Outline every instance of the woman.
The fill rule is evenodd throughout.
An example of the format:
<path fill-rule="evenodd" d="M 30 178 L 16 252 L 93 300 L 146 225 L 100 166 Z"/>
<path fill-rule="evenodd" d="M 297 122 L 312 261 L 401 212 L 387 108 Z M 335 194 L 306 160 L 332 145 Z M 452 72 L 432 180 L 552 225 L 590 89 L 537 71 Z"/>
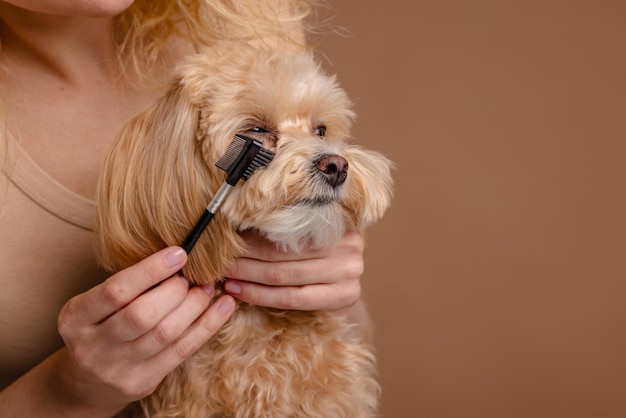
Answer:
<path fill-rule="evenodd" d="M 224 37 L 269 42 L 287 48 L 304 42 L 302 22 L 311 5 L 301 2 L 239 2 L 221 1 L 77 0 L 69 3 L 44 0 L 13 0 L 0 2 L 0 119 L 2 126 L 0 133 L 0 229 L 2 236 L 0 291 L 0 416 L 113 416 L 129 403 L 151 393 L 163 377 L 214 335 L 235 310 L 235 297 L 251 303 L 279 308 L 302 309 L 325 309 L 351 314 L 364 325 L 367 319 L 359 300 L 364 246 L 361 237 L 349 233 L 334 249 L 297 255 L 280 251 L 258 236 L 247 236 L 248 250 L 227 273 L 227 293 L 209 307 L 214 288 L 189 288 L 185 279 L 175 274 L 186 263 L 186 254 L 178 247 L 167 248 L 108 278 L 96 267 L 91 247 L 94 197 L 101 159 L 116 132 L 131 117 L 158 97 L 176 61 L 196 48 Z"/>

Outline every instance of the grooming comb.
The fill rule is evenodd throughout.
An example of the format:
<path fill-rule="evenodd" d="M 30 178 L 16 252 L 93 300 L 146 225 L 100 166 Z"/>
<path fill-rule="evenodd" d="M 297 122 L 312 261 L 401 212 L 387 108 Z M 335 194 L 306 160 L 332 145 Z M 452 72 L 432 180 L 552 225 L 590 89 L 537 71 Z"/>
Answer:
<path fill-rule="evenodd" d="M 189 254 L 202 233 L 213 218 L 215 214 L 227 195 L 232 189 L 241 179 L 246 180 L 254 173 L 256 169 L 267 166 L 272 160 L 275 154 L 271 151 L 263 147 L 261 142 L 249 137 L 243 135 L 237 134 L 229 146 L 225 154 L 220 158 L 216 164 L 217 167 L 226 172 L 227 178 L 208 205 L 203 213 L 195 225 L 181 245 L 182 248 Z"/>

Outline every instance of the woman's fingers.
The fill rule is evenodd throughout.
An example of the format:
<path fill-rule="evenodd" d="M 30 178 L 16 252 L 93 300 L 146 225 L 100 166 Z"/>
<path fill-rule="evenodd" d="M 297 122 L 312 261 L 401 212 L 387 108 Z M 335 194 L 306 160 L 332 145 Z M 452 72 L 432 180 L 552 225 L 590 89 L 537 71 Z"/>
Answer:
<path fill-rule="evenodd" d="M 126 342 L 134 340 L 151 330 L 169 314 L 181 305 L 189 293 L 189 283 L 181 276 L 176 275 L 162 282 L 156 287 L 142 294 L 109 318 L 101 324 L 102 333 L 111 341 Z"/>
<path fill-rule="evenodd" d="M 255 259 L 265 261 L 296 261 L 302 259 L 302 253 L 291 251 L 286 251 L 278 247 L 272 242 L 255 232 L 247 231 L 242 234 L 246 245 L 244 253 L 246 258 Z M 307 257 L 312 258 L 325 257 L 330 249 L 324 248 L 322 249 L 307 249 L 302 252 L 306 252 Z"/>
<path fill-rule="evenodd" d="M 135 355 L 144 358 L 152 357 L 180 338 L 189 327 L 200 317 L 210 304 L 211 300 L 215 294 L 214 286 L 207 286 L 205 287 L 195 287 L 190 290 L 182 303 L 179 305 L 148 332 L 132 342 Z"/>
<path fill-rule="evenodd" d="M 185 251 L 178 247 L 169 247 L 150 256 L 136 264 L 121 271 L 112 276 L 104 282 L 78 297 L 71 300 L 66 304 L 59 318 L 60 326 L 66 321 L 71 321 L 70 327 L 74 327 L 98 324 L 127 305 L 147 290 L 161 282 L 179 271 L 186 262 L 187 258 Z"/>
<path fill-rule="evenodd" d="M 329 278 L 334 277 L 334 272 L 323 270 L 328 267 L 323 259 L 308 259 L 296 261 L 276 261 L 270 262 L 252 258 L 237 258 L 226 274 L 227 278 L 244 280 L 272 286 L 296 286 L 317 283 L 327 283 Z M 329 267 L 333 269 L 334 265 Z"/>
<path fill-rule="evenodd" d="M 194 353 L 212 337 L 216 334 L 219 330 L 228 320 L 236 309 L 236 302 L 230 295 L 223 295 L 216 301 L 190 326 L 187 329 L 182 336 L 156 355 L 146 361 L 146 370 L 160 371 L 163 375 L 177 367 L 180 363 Z"/>
<path fill-rule="evenodd" d="M 313 284 L 333 283 L 361 276 L 363 271 L 363 257 L 364 245 L 362 237 L 355 233 L 347 233 L 340 242 L 331 247 L 323 249 L 310 249 L 300 253 L 283 251 L 270 242 L 257 235 L 246 235 L 247 246 L 245 254 L 241 257 L 237 258 L 225 273 L 227 278 L 249 281 L 272 286 L 295 286 Z"/>
<path fill-rule="evenodd" d="M 361 291 L 360 280 L 364 266 L 363 260 L 364 242 L 362 236 L 356 233 L 346 233 L 338 243 L 325 249 L 310 249 L 299 253 L 283 251 L 257 235 L 246 235 L 247 248 L 244 256 L 237 258 L 226 273 L 225 291 L 239 299 L 252 304 L 282 309 L 311 310 L 339 310 L 352 306 L 359 298 Z"/>
<path fill-rule="evenodd" d="M 270 286 L 252 282 L 229 279 L 225 283 L 225 290 L 230 294 L 245 302 L 255 305 L 264 306 L 280 309 L 301 310 L 337 310 L 346 308 L 354 304 L 360 296 L 361 291 L 360 280 L 346 280 L 342 282 L 330 284 L 317 284 L 298 286 Z"/>

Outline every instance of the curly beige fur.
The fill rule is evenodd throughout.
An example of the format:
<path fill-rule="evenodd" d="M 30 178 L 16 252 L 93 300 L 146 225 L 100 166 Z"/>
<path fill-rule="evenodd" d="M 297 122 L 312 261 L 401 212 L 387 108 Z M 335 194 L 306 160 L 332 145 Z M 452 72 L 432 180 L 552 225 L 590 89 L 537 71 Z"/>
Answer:
<path fill-rule="evenodd" d="M 96 234 L 98 251 L 102 264 L 113 271 L 130 265 L 166 246 L 180 244 L 225 178 L 224 173 L 214 166 L 237 132 L 255 137 L 277 153 L 272 163 L 235 188 L 196 245 L 183 272 L 194 285 L 219 282 L 226 267 L 242 250 L 242 239 L 237 233 L 252 228 L 283 247 L 298 250 L 306 246 L 322 247 L 333 243 L 347 231 L 360 231 L 381 217 L 390 204 L 392 192 L 391 162 L 380 154 L 349 143 L 353 113 L 349 99 L 334 78 L 324 73 L 310 51 L 281 52 L 240 44 L 223 44 L 197 54 L 181 66 L 167 94 L 151 108 L 136 117 L 123 129 L 106 158 L 99 191 Z M 279 418 L 284 417 L 376 417 L 379 390 L 373 348 L 362 343 L 356 329 L 338 316 L 323 312 L 284 311 L 242 304 L 226 326 L 204 347 L 164 379 L 154 393 L 126 411 L 126 415 L 161 417 Z M 349 163 L 345 184 L 332 188 L 314 166 L 326 155 L 339 155 Z"/>

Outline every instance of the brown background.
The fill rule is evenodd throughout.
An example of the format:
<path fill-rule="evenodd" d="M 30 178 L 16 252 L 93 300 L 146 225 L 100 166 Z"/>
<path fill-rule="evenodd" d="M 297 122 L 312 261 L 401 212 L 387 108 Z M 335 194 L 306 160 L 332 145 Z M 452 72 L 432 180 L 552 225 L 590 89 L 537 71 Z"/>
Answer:
<path fill-rule="evenodd" d="M 626 417 L 626 1 L 470 1 L 334 0 L 335 23 L 351 31 L 348 37 L 325 36 L 320 46 L 356 104 L 359 117 L 355 133 L 361 143 L 384 152 L 397 162 L 395 203 L 384 220 L 369 231 L 364 291 L 375 321 L 383 388 L 382 417 L 474 417 L 523 418 Z"/>

